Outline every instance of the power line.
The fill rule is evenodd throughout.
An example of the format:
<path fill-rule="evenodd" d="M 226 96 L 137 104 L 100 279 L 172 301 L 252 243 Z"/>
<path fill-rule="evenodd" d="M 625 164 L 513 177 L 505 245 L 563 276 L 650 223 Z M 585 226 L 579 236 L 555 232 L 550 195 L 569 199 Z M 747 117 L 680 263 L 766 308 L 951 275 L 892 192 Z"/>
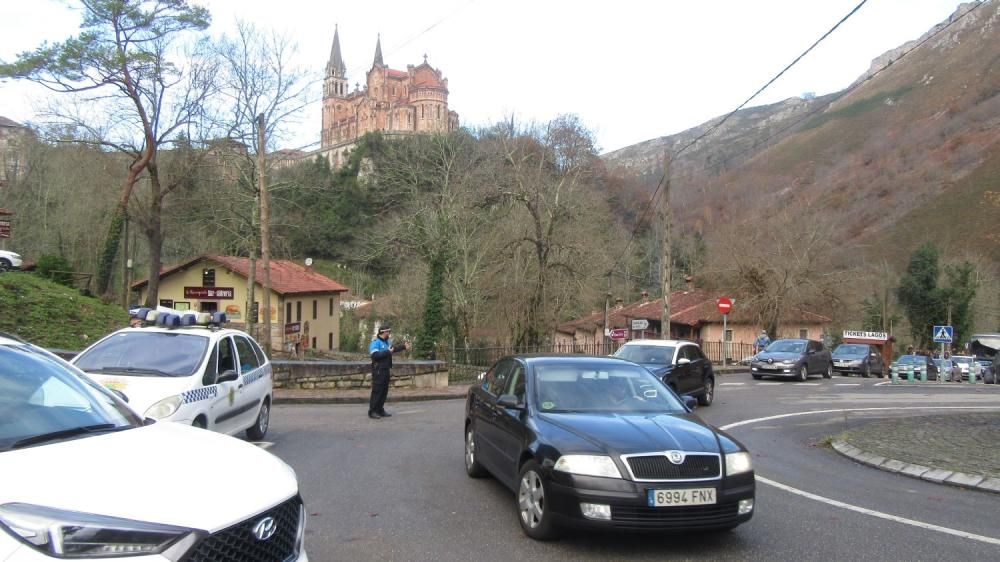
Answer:
<path fill-rule="evenodd" d="M 841 25 L 857 12 L 868 0 L 862 0 L 859 4 L 818 39 L 814 43 L 747 99 L 730 112 L 721 120 L 710 127 L 670 157 L 669 163 L 672 163 L 675 158 L 699 141 L 719 128 L 737 112 L 758 96 L 796 64 Z M 671 167 L 667 165 L 650 199 L 650 204 L 645 209 L 631 235 L 619 260 L 628 255 L 628 251 L 638 232 L 645 222 L 651 210 L 655 208 L 661 188 L 664 184 Z M 619 266 L 621 261 L 616 261 L 612 269 Z"/>

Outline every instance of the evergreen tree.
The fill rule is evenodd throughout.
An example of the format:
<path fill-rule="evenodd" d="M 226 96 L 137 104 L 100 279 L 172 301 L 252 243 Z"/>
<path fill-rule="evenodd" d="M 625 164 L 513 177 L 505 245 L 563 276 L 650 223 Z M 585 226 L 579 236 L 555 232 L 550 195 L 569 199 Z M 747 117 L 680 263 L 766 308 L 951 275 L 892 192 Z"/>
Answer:
<path fill-rule="evenodd" d="M 931 342 L 931 332 L 934 325 L 943 318 L 939 315 L 941 309 L 940 302 L 941 293 L 937 285 L 939 274 L 939 251 L 933 244 L 926 243 L 912 253 L 906 273 L 900 280 L 900 286 L 896 289 L 897 297 L 904 310 L 910 325 L 910 333 L 915 345 L 919 347 L 928 347 Z"/>

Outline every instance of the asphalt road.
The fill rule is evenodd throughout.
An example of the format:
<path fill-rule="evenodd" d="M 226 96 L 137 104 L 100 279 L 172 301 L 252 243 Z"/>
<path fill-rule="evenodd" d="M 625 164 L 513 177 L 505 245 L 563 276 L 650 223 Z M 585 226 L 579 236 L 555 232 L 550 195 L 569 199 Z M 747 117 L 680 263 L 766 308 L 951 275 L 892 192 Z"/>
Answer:
<path fill-rule="evenodd" d="M 377 421 L 366 418 L 366 405 L 275 405 L 272 415 L 269 450 L 295 467 L 309 514 L 307 549 L 312 560 L 526 560 L 710 559 L 721 560 L 1000 560 L 1000 495 L 945 486 L 884 472 L 849 461 L 825 445 L 828 438 L 860 423 L 891 416 L 915 417 L 925 413 L 945 414 L 957 408 L 1000 409 L 1000 387 L 953 385 L 892 388 L 879 379 L 810 379 L 809 383 L 754 381 L 745 373 L 720 379 L 715 405 L 697 410 L 706 421 L 724 428 L 750 448 L 758 480 L 756 514 L 751 521 L 730 532 L 673 536 L 571 532 L 557 542 L 539 543 L 524 536 L 516 520 L 514 494 L 492 479 L 468 479 L 463 467 L 462 400 L 396 403 L 393 418 Z M 824 412 L 773 418 L 784 414 Z"/>

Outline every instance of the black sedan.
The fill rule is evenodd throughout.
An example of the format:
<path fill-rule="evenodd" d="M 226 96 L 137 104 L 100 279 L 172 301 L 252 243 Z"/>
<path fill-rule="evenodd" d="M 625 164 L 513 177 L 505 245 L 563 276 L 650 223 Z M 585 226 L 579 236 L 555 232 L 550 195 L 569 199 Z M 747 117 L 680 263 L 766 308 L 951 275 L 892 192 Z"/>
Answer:
<path fill-rule="evenodd" d="M 691 412 L 695 398 L 681 399 L 659 379 L 638 364 L 611 357 L 530 355 L 505 357 L 492 366 L 468 392 L 465 420 L 465 466 L 470 477 L 480 477 L 489 473 L 515 493 L 520 524 L 527 535 L 536 539 L 553 538 L 562 526 L 669 531 L 712 530 L 730 529 L 752 518 L 756 485 L 749 452 L 735 439 L 705 423 Z"/>
<path fill-rule="evenodd" d="M 803 339 L 780 339 L 772 342 L 760 353 L 753 357 L 751 361 L 751 373 L 753 378 L 758 380 L 765 376 L 792 377 L 799 381 L 805 381 L 810 374 L 821 374 L 826 378 L 832 378 L 833 364 L 830 352 L 819 341 Z"/>

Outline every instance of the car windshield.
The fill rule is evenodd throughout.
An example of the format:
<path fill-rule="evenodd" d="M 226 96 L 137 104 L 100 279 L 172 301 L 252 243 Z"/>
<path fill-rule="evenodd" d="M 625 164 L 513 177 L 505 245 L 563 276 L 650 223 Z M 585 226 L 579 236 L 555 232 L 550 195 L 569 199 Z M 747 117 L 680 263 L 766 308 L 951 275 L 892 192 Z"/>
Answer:
<path fill-rule="evenodd" d="M 26 345 L 0 346 L 0 452 L 61 440 L 139 426 L 143 422 L 137 415 L 67 363 L 33 346 Z"/>
<path fill-rule="evenodd" d="M 209 339 L 201 335 L 179 332 L 145 331 L 140 328 L 117 333 L 97 343 L 74 359 L 73 363 L 82 370 L 93 373 L 110 373 L 129 376 L 165 376 L 176 377 L 194 375 L 206 354 Z"/>
<path fill-rule="evenodd" d="M 615 357 L 625 359 L 636 363 L 651 364 L 671 364 L 674 354 L 674 346 L 656 345 L 632 345 L 626 344 L 614 353 Z"/>
<path fill-rule="evenodd" d="M 967 356 L 953 356 L 952 359 L 955 363 L 957 363 L 965 365 L 969 365 L 973 362 L 974 358 Z"/>
<path fill-rule="evenodd" d="M 839 357 L 854 357 L 866 355 L 868 351 L 867 345 L 851 344 L 842 344 L 835 349 L 832 356 Z"/>
<path fill-rule="evenodd" d="M 806 342 L 798 340 L 777 340 L 769 344 L 765 349 L 766 352 L 788 353 L 802 353 L 806 347 Z"/>
<path fill-rule="evenodd" d="M 682 403 L 660 380 L 645 369 L 627 364 L 594 364 L 574 363 L 539 365 L 534 368 L 534 381 L 536 404 L 539 410 L 544 413 L 573 412 L 600 413 L 680 413 L 686 411 Z"/>
<path fill-rule="evenodd" d="M 922 365 L 926 364 L 926 357 L 917 355 L 905 355 L 900 357 L 897 363 L 901 365 L 913 364 L 914 365 Z"/>

